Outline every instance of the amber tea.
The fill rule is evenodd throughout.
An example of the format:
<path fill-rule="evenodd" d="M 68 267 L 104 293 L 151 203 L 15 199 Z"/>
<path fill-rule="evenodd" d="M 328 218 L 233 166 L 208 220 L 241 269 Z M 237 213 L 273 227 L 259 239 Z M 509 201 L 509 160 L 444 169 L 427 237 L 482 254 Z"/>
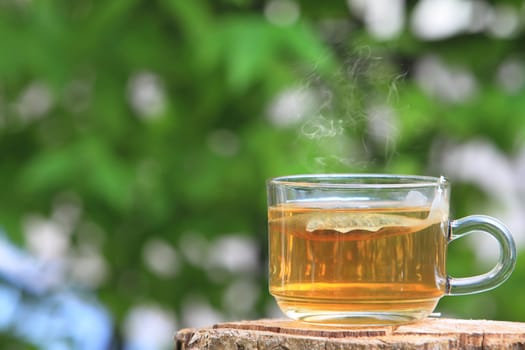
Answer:
<path fill-rule="evenodd" d="M 423 318 L 432 313 L 440 298 L 445 295 L 458 295 L 482 292 L 496 287 L 507 279 L 515 266 L 516 250 L 511 234 L 502 223 L 488 216 L 474 215 L 450 221 L 448 217 L 450 184 L 444 177 L 433 177 L 372 174 L 364 175 L 346 174 L 289 175 L 272 179 L 268 183 L 269 279 L 270 293 L 274 296 L 280 308 L 291 318 L 313 323 L 336 325 L 379 325 L 405 323 Z M 486 232 L 497 240 L 501 255 L 494 268 L 485 274 L 463 278 L 452 277 L 446 273 L 446 252 L 448 243 L 473 232 Z"/>
<path fill-rule="evenodd" d="M 429 218 L 430 208 L 361 209 L 349 208 L 337 208 L 337 203 L 331 203 L 335 208 L 326 203 L 288 203 L 269 208 L 270 290 L 285 313 L 295 318 L 311 322 L 328 321 L 338 315 L 353 314 L 353 323 L 369 323 L 371 319 L 366 314 L 372 312 L 379 314 L 386 311 L 406 319 L 419 318 L 431 312 L 445 291 L 445 259 L 446 235 L 439 219 Z"/>

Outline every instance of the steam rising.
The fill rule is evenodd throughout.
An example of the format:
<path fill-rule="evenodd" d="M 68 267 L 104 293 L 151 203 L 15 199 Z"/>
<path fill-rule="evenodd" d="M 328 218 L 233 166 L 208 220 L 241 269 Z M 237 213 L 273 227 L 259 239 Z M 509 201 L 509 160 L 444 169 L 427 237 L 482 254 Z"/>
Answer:
<path fill-rule="evenodd" d="M 405 79 L 405 74 L 400 74 L 382 57 L 374 55 L 370 47 L 364 46 L 358 48 L 344 59 L 336 73 L 330 75 L 322 74 L 316 69 L 309 74 L 300 86 L 282 93 L 269 108 L 269 119 L 278 128 L 295 128 L 298 132 L 297 142 L 307 151 L 306 168 L 312 172 L 336 172 L 363 171 L 373 166 L 378 159 L 390 159 L 395 153 L 395 145 L 398 133 L 396 107 L 398 100 L 398 86 Z"/>
<path fill-rule="evenodd" d="M 311 119 L 305 122 L 302 127 L 301 130 L 302 135 L 310 139 L 317 140 L 323 138 L 331 138 L 343 135 L 345 131 L 344 126 L 344 121 L 341 119 L 337 120 L 329 119 L 321 115 L 316 118 Z"/>

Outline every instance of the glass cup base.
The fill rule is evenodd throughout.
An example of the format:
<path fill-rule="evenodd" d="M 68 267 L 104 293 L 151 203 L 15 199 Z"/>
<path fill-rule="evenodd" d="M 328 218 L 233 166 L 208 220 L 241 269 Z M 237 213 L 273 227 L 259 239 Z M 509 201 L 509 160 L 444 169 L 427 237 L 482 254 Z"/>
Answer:
<path fill-rule="evenodd" d="M 288 310 L 285 314 L 292 319 L 316 325 L 348 327 L 351 326 L 383 326 L 404 324 L 414 322 L 418 320 L 423 319 L 430 314 L 426 312 L 403 312 L 405 313 L 380 312 L 306 312 L 299 310 Z"/>
<path fill-rule="evenodd" d="M 329 307 L 326 304 L 316 307 L 300 305 L 296 299 L 293 304 L 288 301 L 278 300 L 278 304 L 285 315 L 294 320 L 305 322 L 310 324 L 349 327 L 354 326 L 358 327 L 363 326 L 383 326 L 404 324 L 414 322 L 425 318 L 431 314 L 437 303 L 435 298 L 430 300 L 425 300 L 411 301 L 412 305 L 419 303 L 420 308 L 403 308 L 404 303 L 389 305 L 383 305 L 375 310 L 371 309 L 367 309 L 366 305 L 361 304 L 343 308 Z"/>

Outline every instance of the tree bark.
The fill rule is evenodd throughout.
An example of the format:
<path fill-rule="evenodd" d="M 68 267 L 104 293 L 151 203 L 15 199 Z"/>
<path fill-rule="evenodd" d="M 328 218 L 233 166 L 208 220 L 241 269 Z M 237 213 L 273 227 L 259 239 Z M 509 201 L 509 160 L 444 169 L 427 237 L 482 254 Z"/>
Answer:
<path fill-rule="evenodd" d="M 175 336 L 176 350 L 327 350 L 394 349 L 398 350 L 409 349 L 430 349 L 434 350 L 457 349 L 525 349 L 525 323 L 498 321 L 429 318 L 418 322 L 400 326 L 360 327 L 350 328 L 316 326 L 290 320 L 262 320 L 221 323 L 209 328 L 180 330 Z"/>

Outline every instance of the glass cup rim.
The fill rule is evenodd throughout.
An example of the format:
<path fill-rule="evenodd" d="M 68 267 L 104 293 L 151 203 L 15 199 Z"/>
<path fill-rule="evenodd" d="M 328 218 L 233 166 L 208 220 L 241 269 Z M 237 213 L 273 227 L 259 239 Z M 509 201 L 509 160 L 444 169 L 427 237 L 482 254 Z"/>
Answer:
<path fill-rule="evenodd" d="M 319 173 L 315 174 L 299 174 L 274 177 L 267 180 L 268 185 L 277 185 L 293 187 L 310 188 L 329 188 L 352 189 L 402 189 L 444 186 L 448 186 L 449 182 L 447 178 L 443 176 L 435 177 L 437 176 L 414 175 L 378 173 Z"/>

